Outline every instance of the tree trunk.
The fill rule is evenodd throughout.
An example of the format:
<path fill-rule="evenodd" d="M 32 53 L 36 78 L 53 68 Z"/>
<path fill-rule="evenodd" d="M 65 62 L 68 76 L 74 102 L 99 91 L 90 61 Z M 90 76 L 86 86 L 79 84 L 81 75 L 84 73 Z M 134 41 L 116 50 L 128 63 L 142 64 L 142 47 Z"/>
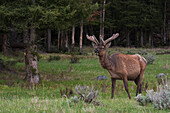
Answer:
<path fill-rule="evenodd" d="M 48 38 L 48 32 L 45 31 L 44 44 L 45 49 L 48 48 L 47 40 Z"/>
<path fill-rule="evenodd" d="M 79 51 L 81 55 L 82 52 L 82 45 L 83 33 L 83 19 L 80 24 L 80 46 Z"/>
<path fill-rule="evenodd" d="M 29 41 L 28 30 L 27 28 L 25 31 L 24 29 L 23 35 L 24 39 L 23 43 L 24 41 L 24 44 L 28 44 Z"/>
<path fill-rule="evenodd" d="M 75 41 L 75 25 L 73 25 L 72 28 L 72 46 L 71 51 L 74 51 Z"/>
<path fill-rule="evenodd" d="M 64 47 L 63 49 L 64 45 L 63 47 L 64 34 L 64 31 L 62 29 L 61 34 L 61 51 L 63 51 Z"/>
<path fill-rule="evenodd" d="M 138 47 L 139 45 L 139 33 L 137 29 L 135 30 L 136 34 L 136 40 L 135 43 L 136 41 L 135 46 Z"/>
<path fill-rule="evenodd" d="M 5 34 L 7 33 L 3 34 L 3 55 L 5 55 L 6 57 L 7 53 L 7 34 Z"/>
<path fill-rule="evenodd" d="M 148 46 L 145 44 L 148 44 L 148 38 L 147 33 L 147 29 L 145 27 L 144 34 L 144 46 Z"/>
<path fill-rule="evenodd" d="M 164 45 L 166 45 L 166 8 L 167 0 L 165 0 L 164 5 Z"/>
<path fill-rule="evenodd" d="M 65 47 L 66 47 L 68 52 L 70 52 L 68 40 L 68 34 L 66 30 L 66 34 Z"/>
<path fill-rule="evenodd" d="M 34 43 L 36 37 L 35 32 L 35 28 L 33 27 L 32 26 L 31 30 L 29 43 L 26 51 L 25 58 L 26 70 L 26 74 L 25 79 L 29 80 L 27 79 L 29 79 L 31 85 L 37 85 L 39 82 L 39 72 L 37 64 L 38 64 L 37 53 L 37 47 Z"/>
<path fill-rule="evenodd" d="M 127 35 L 126 39 L 127 43 L 127 47 L 131 46 L 130 45 L 130 39 L 129 34 L 130 36 L 130 32 L 129 29 Z"/>
<path fill-rule="evenodd" d="M 31 51 L 32 51 L 35 53 L 31 53 L 30 63 L 32 63 L 30 65 L 32 73 L 31 79 L 31 83 L 34 85 L 35 85 L 39 83 L 39 75 L 38 64 L 37 51 L 37 47 L 38 46 L 35 45 L 31 46 Z"/>
<path fill-rule="evenodd" d="M 25 63 L 26 75 L 24 79 L 25 80 L 29 80 L 31 76 L 31 72 L 29 64 L 30 64 L 29 61 L 31 52 L 30 54 L 31 50 L 30 52 L 30 45 L 27 45 L 26 53 L 24 53 L 25 59 Z"/>
<path fill-rule="evenodd" d="M 92 25 L 88 25 L 88 29 L 90 30 L 89 33 L 90 31 L 90 35 L 94 35 L 93 25 L 92 27 Z"/>
<path fill-rule="evenodd" d="M 100 12 L 100 36 L 102 36 L 102 12 Z"/>
<path fill-rule="evenodd" d="M 106 0 L 104 0 L 103 5 L 103 9 L 100 15 L 100 34 L 104 40 L 104 26 L 105 12 L 105 6 Z"/>
<path fill-rule="evenodd" d="M 151 30 L 149 33 L 149 47 L 153 46 L 152 45 L 152 41 L 151 34 Z"/>
<path fill-rule="evenodd" d="M 143 30 L 141 28 L 141 39 L 140 37 L 141 41 L 140 39 L 141 44 L 140 42 L 142 48 L 143 46 Z"/>
<path fill-rule="evenodd" d="M 52 51 L 51 50 L 51 29 L 48 29 L 48 52 Z"/>
<path fill-rule="evenodd" d="M 102 26 L 102 36 L 104 40 L 104 25 L 105 13 L 105 6 L 106 0 L 104 0 L 103 5 L 103 9 L 102 22 L 103 23 Z"/>
<path fill-rule="evenodd" d="M 37 50 L 37 46 L 35 44 L 35 40 L 36 36 L 35 31 L 35 27 L 31 27 L 30 33 L 30 37 L 29 41 L 25 55 L 26 72 L 25 80 L 26 79 L 30 81 L 31 87 L 33 84 L 33 86 L 38 84 L 39 82 L 39 72 L 38 67 L 37 63 L 38 65 L 37 53 L 38 55 Z M 35 0 L 32 0 L 33 5 L 35 5 Z"/>
<path fill-rule="evenodd" d="M 60 29 L 58 32 L 58 50 L 60 50 Z"/>

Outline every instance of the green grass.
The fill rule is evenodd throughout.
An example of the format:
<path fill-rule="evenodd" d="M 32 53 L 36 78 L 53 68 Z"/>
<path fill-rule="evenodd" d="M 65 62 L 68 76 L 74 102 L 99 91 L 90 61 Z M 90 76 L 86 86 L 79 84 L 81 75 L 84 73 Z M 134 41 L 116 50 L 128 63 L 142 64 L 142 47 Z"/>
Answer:
<path fill-rule="evenodd" d="M 42 54 L 43 58 L 39 61 L 38 65 L 41 76 L 41 80 L 39 85 L 33 89 L 29 89 L 22 79 L 24 78 L 24 71 L 25 67 L 24 63 L 18 62 L 16 65 L 12 66 L 18 73 L 13 74 L 6 71 L 0 74 L 0 112 L 5 113 L 9 112 L 16 113 L 20 113 L 27 112 L 25 113 L 36 112 L 64 112 L 68 113 L 83 112 L 81 113 L 87 112 L 108 113 L 112 113 L 116 112 L 121 113 L 127 112 L 128 113 L 137 113 L 141 112 L 162 113 L 170 112 L 169 110 L 158 110 L 153 107 L 153 105 L 149 104 L 146 106 L 140 106 L 138 102 L 137 103 L 135 99 L 136 86 L 133 81 L 129 81 L 129 88 L 132 99 L 129 101 L 127 94 L 124 89 L 123 82 L 117 80 L 114 98 L 113 100 L 110 99 L 111 95 L 111 82 L 109 73 L 101 67 L 96 56 L 89 52 L 89 55 L 77 56 L 81 58 L 80 63 L 70 64 L 70 56 L 66 55 L 58 54 Z M 70 102 L 69 98 L 62 97 L 60 94 L 60 89 L 65 89 L 66 87 L 74 89 L 75 86 L 80 84 L 86 86 L 94 86 L 97 91 L 98 89 L 99 93 L 97 100 L 102 104 L 99 106 L 95 106 L 91 104 L 84 103 L 83 101 L 76 103 Z M 144 49 L 148 52 L 156 57 L 154 64 L 148 65 L 145 72 L 143 82 L 148 84 L 148 89 L 155 89 L 157 84 L 155 76 L 159 73 L 164 73 L 169 75 L 170 71 L 170 66 L 167 70 L 162 68 L 166 65 L 170 65 L 170 55 L 155 55 L 156 51 L 161 52 L 157 49 Z M 112 48 L 108 50 L 112 54 L 120 52 L 125 53 L 131 50 L 135 53 L 143 49 L 127 48 Z M 61 56 L 61 60 L 57 61 L 48 62 L 47 58 L 51 55 L 57 55 Z M 100 75 L 104 75 L 107 76 L 108 80 L 97 81 L 93 79 Z M 102 93 L 102 85 L 104 84 L 108 86 L 106 91 Z M 93 52 L 91 48 L 85 48 L 88 50 L 90 49 L 90 52 Z M 6 57 L 3 59 L 8 60 Z M 165 51 L 162 48 L 161 51 Z M 145 94 L 145 91 L 142 92 Z"/>

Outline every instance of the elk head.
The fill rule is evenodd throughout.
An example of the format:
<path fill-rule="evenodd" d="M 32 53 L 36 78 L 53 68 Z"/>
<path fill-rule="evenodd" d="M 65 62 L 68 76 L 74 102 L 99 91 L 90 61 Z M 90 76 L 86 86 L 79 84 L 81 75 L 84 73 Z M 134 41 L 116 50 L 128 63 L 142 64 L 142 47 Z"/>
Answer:
<path fill-rule="evenodd" d="M 119 35 L 119 33 L 115 33 L 117 34 L 113 34 L 112 37 L 111 37 L 108 39 L 104 41 L 101 35 L 100 36 L 100 44 L 99 42 L 94 35 L 92 36 L 90 36 L 86 35 L 87 39 L 88 39 L 93 42 L 92 43 L 92 44 L 95 49 L 94 52 L 97 54 L 95 55 L 102 56 L 106 54 L 106 48 L 109 48 L 111 44 L 111 41 L 118 37 Z"/>

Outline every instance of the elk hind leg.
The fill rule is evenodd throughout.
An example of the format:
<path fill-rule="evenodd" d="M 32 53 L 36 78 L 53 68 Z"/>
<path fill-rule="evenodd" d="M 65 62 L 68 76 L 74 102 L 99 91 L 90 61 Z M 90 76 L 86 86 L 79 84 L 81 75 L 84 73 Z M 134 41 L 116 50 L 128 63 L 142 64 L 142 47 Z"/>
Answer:
<path fill-rule="evenodd" d="M 112 82 L 112 89 L 111 87 L 112 91 L 111 94 L 111 98 L 112 100 L 114 96 L 114 92 L 116 83 L 116 79 L 111 78 Z"/>
<path fill-rule="evenodd" d="M 140 74 L 134 81 L 137 86 L 136 95 L 137 96 L 139 91 L 140 94 L 141 90 L 140 92 L 141 88 L 140 82 L 139 79 Z"/>
<path fill-rule="evenodd" d="M 128 87 L 128 81 L 126 76 L 123 80 L 126 92 L 127 92 L 129 99 L 131 99 L 131 98 Z"/>
<path fill-rule="evenodd" d="M 138 79 L 135 79 L 135 82 L 137 86 L 136 97 L 139 91 L 140 95 L 142 92 L 142 86 L 141 82 L 144 74 L 144 71 L 141 71 L 140 75 L 136 78 Z"/>
<path fill-rule="evenodd" d="M 144 70 L 142 70 L 139 77 L 139 84 L 138 82 L 139 86 L 139 92 L 141 95 L 142 91 L 142 83 L 141 82 L 144 74 Z"/>

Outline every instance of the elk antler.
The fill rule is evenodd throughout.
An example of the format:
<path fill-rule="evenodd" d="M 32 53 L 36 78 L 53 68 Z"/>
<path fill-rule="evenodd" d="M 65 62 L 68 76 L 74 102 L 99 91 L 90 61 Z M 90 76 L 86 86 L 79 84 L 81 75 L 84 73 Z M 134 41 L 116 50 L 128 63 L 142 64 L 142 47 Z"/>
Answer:
<path fill-rule="evenodd" d="M 93 42 L 96 43 L 97 46 L 99 43 L 95 36 L 93 35 L 94 36 L 90 36 L 86 35 L 87 39 L 88 39 Z"/>
<path fill-rule="evenodd" d="M 112 37 L 111 37 L 108 39 L 104 41 L 104 45 L 105 45 L 109 42 L 113 40 L 119 36 L 119 33 L 115 33 L 117 34 L 113 34 Z"/>

